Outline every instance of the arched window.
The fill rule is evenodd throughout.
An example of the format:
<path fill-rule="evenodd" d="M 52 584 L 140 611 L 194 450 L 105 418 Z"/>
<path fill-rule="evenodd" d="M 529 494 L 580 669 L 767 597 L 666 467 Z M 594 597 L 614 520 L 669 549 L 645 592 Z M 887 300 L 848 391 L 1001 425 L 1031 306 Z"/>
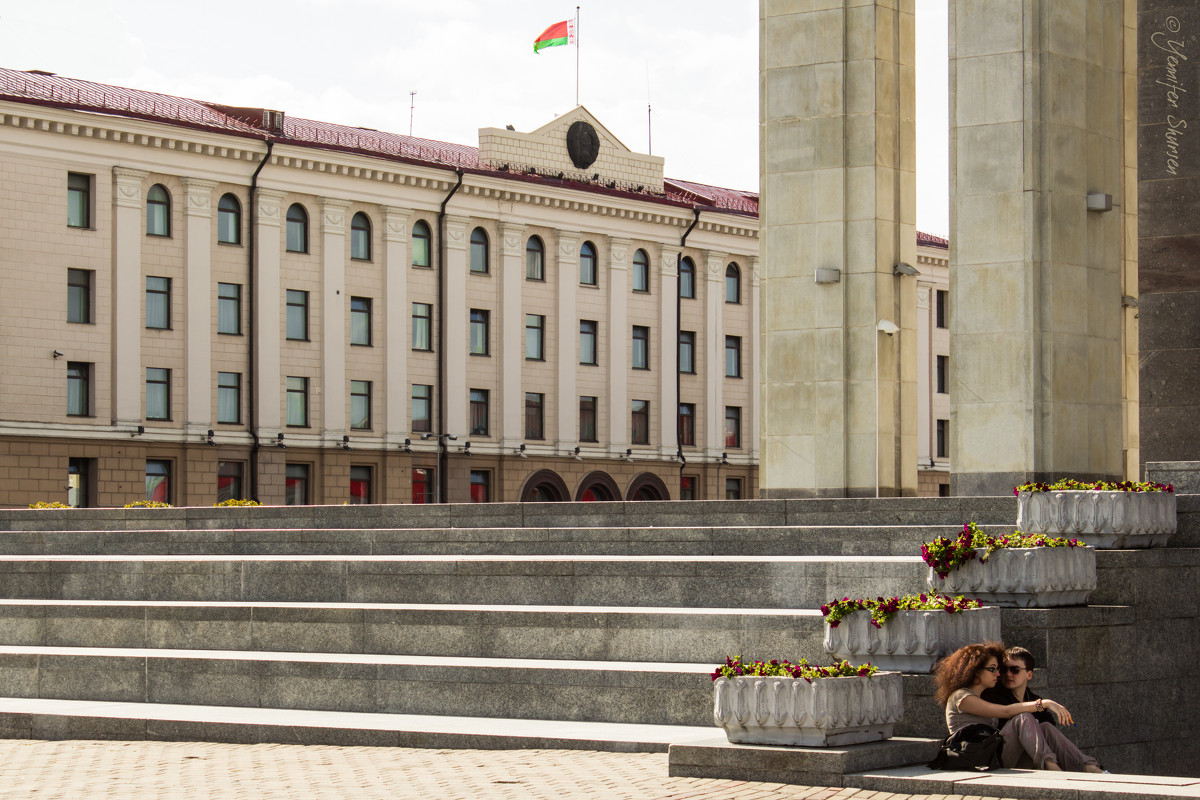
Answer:
<path fill-rule="evenodd" d="M 165 188 L 160 184 L 156 184 L 148 191 L 146 205 L 146 235 L 170 237 L 171 204 L 170 196 Z"/>
<path fill-rule="evenodd" d="M 286 220 L 286 250 L 289 252 L 308 253 L 308 214 L 301 204 L 297 203 L 291 205 L 288 210 Z"/>
<path fill-rule="evenodd" d="M 679 273 L 679 296 L 683 298 L 695 298 L 695 268 L 694 264 L 690 258 L 684 257 L 681 262 Z"/>
<path fill-rule="evenodd" d="M 526 276 L 528 280 L 545 281 L 544 263 L 544 246 L 542 240 L 536 236 L 532 236 L 527 240 L 526 255 Z"/>
<path fill-rule="evenodd" d="M 425 267 L 431 267 L 431 234 L 428 224 L 419 219 L 413 226 L 411 237 L 412 259 L 412 266 Z"/>
<path fill-rule="evenodd" d="M 736 263 L 730 263 L 727 267 L 725 274 L 725 303 L 740 303 L 740 271 Z"/>
<path fill-rule="evenodd" d="M 590 241 L 585 241 L 580 248 L 579 260 L 580 276 L 580 284 L 597 286 L 597 260 L 595 247 Z"/>
<path fill-rule="evenodd" d="M 241 244 L 241 207 L 240 202 L 235 195 L 228 193 L 221 197 L 218 206 L 218 242 L 230 244 Z"/>
<path fill-rule="evenodd" d="M 351 234 L 351 258 L 357 260 L 371 260 L 371 224 L 367 214 L 359 212 L 352 217 Z"/>
<path fill-rule="evenodd" d="M 486 232 L 482 227 L 477 227 L 472 232 L 470 240 L 470 272 L 475 273 L 486 274 L 489 270 L 489 240 Z"/>
<path fill-rule="evenodd" d="M 645 250 L 637 249 L 633 257 L 632 289 L 636 292 L 644 292 L 648 293 L 650 290 L 650 275 L 649 258 Z"/>

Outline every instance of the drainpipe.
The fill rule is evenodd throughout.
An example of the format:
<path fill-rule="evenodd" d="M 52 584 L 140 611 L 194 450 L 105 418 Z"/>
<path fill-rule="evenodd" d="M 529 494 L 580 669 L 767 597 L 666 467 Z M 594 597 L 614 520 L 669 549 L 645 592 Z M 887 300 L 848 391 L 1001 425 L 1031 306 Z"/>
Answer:
<path fill-rule="evenodd" d="M 437 261 L 438 299 L 437 309 L 438 319 L 438 340 L 439 356 L 437 363 L 438 426 L 434 429 L 439 431 L 438 440 L 438 500 L 443 503 L 447 502 L 448 482 L 446 470 L 448 461 L 445 440 L 445 414 L 446 410 L 445 389 L 445 374 L 448 357 L 445 346 L 445 260 L 446 256 L 445 233 L 445 216 L 448 203 L 462 185 L 464 173 L 462 169 L 456 169 L 457 181 L 441 203 L 438 219 L 438 257 Z"/>
<path fill-rule="evenodd" d="M 676 302 L 676 337 L 677 365 L 675 378 L 676 398 L 676 415 L 677 419 L 676 430 L 677 457 L 680 463 L 680 486 L 686 464 L 681 445 L 679 431 L 679 410 L 681 394 L 681 372 L 678 362 L 679 343 L 681 335 L 681 292 L 677 282 Z M 699 207 L 693 207 L 694 219 L 681 237 L 680 252 L 677 256 L 677 281 L 681 270 L 682 258 L 682 250 L 685 246 L 688 237 L 698 223 L 701 211 Z M 696 349 L 693 342 L 693 360 Z M 693 428 L 696 420 L 693 416 Z M 693 280 L 695 283 L 695 273 L 693 273 Z"/>
<path fill-rule="evenodd" d="M 247 388 L 247 397 L 249 412 L 249 429 L 253 442 L 250 459 L 249 476 L 249 497 L 258 501 L 258 466 L 261 443 L 258 431 L 258 417 L 255 393 L 256 379 L 256 369 L 257 319 L 254 311 L 257 269 L 256 244 L 257 201 L 257 182 L 260 173 L 270 159 L 273 148 L 273 141 L 266 138 L 267 151 L 251 177 L 249 199 L 250 209 L 247 241 L 249 250 L 248 259 L 249 272 L 247 296 L 246 301 L 248 313 L 249 347 L 249 360 Z"/>

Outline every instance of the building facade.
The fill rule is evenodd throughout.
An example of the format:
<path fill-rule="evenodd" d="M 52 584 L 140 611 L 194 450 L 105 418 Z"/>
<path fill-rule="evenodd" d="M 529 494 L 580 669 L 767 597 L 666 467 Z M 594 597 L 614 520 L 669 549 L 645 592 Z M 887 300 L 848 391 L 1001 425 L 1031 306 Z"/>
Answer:
<path fill-rule="evenodd" d="M 245 496 L 268 504 L 755 497 L 757 493 L 758 227 L 756 195 L 663 178 L 663 159 L 629 151 L 581 106 L 534 132 L 481 129 L 478 149 L 289 117 L 279 111 L 222 106 L 36 73 L 0 70 L 0 159 L 6 179 L 0 187 L 0 330 L 7 362 L 0 388 L 0 505 L 21 506 L 41 500 L 110 507 L 146 498 L 197 506 Z"/>
<path fill-rule="evenodd" d="M 918 496 L 948 496 L 950 483 L 950 375 L 949 240 L 918 231 L 917 236 L 917 307 L 918 409 Z"/>

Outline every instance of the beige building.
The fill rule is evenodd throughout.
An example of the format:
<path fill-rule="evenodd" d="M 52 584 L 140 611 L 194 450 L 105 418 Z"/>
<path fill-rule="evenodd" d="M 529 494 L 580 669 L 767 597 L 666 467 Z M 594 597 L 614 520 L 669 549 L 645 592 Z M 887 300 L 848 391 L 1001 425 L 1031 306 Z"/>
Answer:
<path fill-rule="evenodd" d="M 950 475 L 950 392 L 949 241 L 943 238 L 917 231 L 917 316 L 918 432 L 918 496 L 948 496 Z"/>
<path fill-rule="evenodd" d="M 751 498 L 757 495 L 758 227 L 756 195 L 663 178 L 663 158 L 631 152 L 581 106 L 531 133 L 483 128 L 475 148 L 299 119 L 268 109 L 233 108 L 36 73 L 0 70 L 1 248 L 5 286 L 0 311 L 6 369 L 0 383 L 0 504 L 21 506 L 38 500 L 110 507 L 149 497 L 181 505 L 206 505 L 227 497 L 255 497 L 268 504 L 549 499 Z"/>

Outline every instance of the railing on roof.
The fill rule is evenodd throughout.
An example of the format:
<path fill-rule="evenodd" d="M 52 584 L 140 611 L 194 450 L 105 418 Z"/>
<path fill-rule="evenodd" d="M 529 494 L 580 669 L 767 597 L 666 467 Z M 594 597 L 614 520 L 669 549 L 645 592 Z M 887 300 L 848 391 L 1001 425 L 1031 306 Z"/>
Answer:
<path fill-rule="evenodd" d="M 289 119 L 286 125 L 288 136 L 303 141 L 350 149 L 410 158 L 425 161 L 471 167 L 479 166 L 477 160 L 461 150 L 450 147 L 439 147 L 424 143 L 338 128 Z"/>

